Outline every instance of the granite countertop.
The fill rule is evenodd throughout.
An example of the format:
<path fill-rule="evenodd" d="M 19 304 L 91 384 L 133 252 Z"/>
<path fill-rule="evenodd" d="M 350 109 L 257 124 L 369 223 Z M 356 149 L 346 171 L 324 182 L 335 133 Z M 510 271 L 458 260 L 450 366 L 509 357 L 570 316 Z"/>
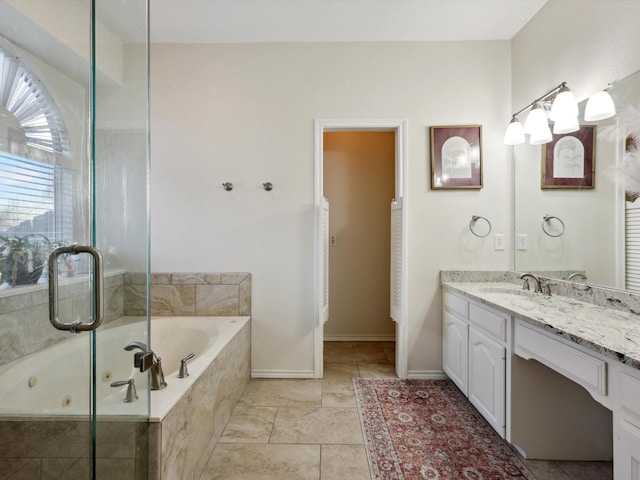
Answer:
<path fill-rule="evenodd" d="M 574 298 L 558 295 L 546 296 L 528 291 L 523 291 L 520 284 L 498 281 L 442 281 L 442 286 L 447 290 L 462 293 L 479 302 L 498 309 L 554 334 L 615 360 L 640 370 L 640 314 L 618 310 L 582 301 Z"/>

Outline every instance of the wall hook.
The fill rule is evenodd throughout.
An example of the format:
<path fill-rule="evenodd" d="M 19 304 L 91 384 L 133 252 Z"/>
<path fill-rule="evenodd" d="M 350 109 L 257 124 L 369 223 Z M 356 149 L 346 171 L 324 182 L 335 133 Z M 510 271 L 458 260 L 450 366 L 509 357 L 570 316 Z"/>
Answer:
<path fill-rule="evenodd" d="M 267 182 L 263 183 L 263 186 L 266 191 L 271 191 L 273 188 L 273 184 L 270 182 Z"/>
<path fill-rule="evenodd" d="M 223 182 L 222 185 L 226 191 L 230 191 L 233 190 L 234 185 L 230 182 Z"/>

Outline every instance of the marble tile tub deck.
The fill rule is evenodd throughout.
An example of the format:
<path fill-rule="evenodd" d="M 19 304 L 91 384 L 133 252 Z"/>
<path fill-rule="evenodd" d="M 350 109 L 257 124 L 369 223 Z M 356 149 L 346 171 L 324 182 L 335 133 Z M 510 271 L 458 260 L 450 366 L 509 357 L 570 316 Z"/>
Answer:
<path fill-rule="evenodd" d="M 237 480 L 241 479 L 280 480 L 371 480 L 352 384 L 352 377 L 395 378 L 394 367 L 395 350 L 393 342 L 325 342 L 324 355 L 324 378 L 320 380 L 287 380 L 255 379 L 250 381 L 225 428 L 199 480 Z M 524 461 L 537 480 L 612 480 L 611 464 L 606 462 Z"/>

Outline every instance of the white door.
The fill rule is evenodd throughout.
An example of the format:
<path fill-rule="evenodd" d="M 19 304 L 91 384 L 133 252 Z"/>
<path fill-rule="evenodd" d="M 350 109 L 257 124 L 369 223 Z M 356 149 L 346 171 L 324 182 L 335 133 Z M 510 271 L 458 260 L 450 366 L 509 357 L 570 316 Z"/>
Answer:
<path fill-rule="evenodd" d="M 402 280 L 403 276 L 403 198 L 401 197 L 391 202 L 391 254 L 390 317 L 397 323 L 401 323 L 402 318 L 401 311 L 402 304 L 403 284 Z"/>
<path fill-rule="evenodd" d="M 322 325 L 329 319 L 329 201 L 323 196 L 321 208 L 321 224 L 320 233 L 321 237 L 319 243 L 322 249 L 320 266 L 322 279 L 320 287 L 321 289 L 320 294 L 321 304 L 319 324 Z"/>

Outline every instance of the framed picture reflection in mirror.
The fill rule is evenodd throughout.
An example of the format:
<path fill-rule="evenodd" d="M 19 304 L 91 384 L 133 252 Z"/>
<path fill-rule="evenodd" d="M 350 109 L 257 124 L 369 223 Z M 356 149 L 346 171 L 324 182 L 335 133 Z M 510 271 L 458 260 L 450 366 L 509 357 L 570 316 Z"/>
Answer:
<path fill-rule="evenodd" d="M 553 135 L 553 141 L 542 146 L 542 154 L 541 189 L 563 188 L 570 189 L 592 189 L 595 185 L 595 166 L 596 126 L 581 126 L 577 132 L 559 135 Z"/>

